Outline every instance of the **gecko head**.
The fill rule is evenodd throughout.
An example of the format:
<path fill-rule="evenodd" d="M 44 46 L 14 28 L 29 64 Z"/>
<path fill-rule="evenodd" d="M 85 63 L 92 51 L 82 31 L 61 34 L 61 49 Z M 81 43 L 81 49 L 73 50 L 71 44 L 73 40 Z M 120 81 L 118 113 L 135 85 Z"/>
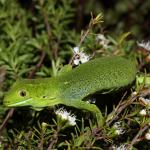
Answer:
<path fill-rule="evenodd" d="M 32 98 L 30 94 L 30 90 L 29 85 L 25 84 L 25 80 L 18 80 L 18 81 L 14 83 L 10 90 L 6 93 L 4 97 L 3 104 L 7 107 L 12 107 L 25 106 L 31 102 L 32 100 Z"/>
<path fill-rule="evenodd" d="M 18 80 L 11 88 L 6 94 L 3 101 L 4 106 L 9 107 L 17 107 L 26 106 L 30 106 L 37 110 L 47 106 L 51 106 L 55 104 L 56 102 L 56 98 L 55 100 L 54 96 L 47 96 L 43 93 L 45 93 L 45 89 L 39 87 L 41 86 L 41 85 L 35 82 L 33 78 L 33 80 L 21 79 L 23 80 Z"/>

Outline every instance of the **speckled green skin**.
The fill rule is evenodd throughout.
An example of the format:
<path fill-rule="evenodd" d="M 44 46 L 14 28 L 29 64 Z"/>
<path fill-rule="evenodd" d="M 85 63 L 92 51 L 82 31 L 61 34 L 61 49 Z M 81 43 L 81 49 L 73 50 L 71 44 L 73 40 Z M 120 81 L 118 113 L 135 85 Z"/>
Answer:
<path fill-rule="evenodd" d="M 136 68 L 135 63 L 122 57 L 105 57 L 103 58 L 97 58 L 79 66 L 65 73 L 56 77 L 40 79 L 25 79 L 19 80 L 13 85 L 11 89 L 5 97 L 4 101 L 4 105 L 8 107 L 30 106 L 35 109 L 43 108 L 43 107 L 56 105 L 57 104 L 63 104 L 68 106 L 72 106 L 80 109 L 84 109 L 92 112 L 96 114 L 99 125 L 102 126 L 103 122 L 103 118 L 101 113 L 95 104 L 91 104 L 82 100 L 86 97 L 97 92 L 102 93 L 107 93 L 112 91 L 117 90 L 130 84 L 135 80 L 136 72 Z M 23 91 L 27 92 L 25 96 L 20 96 L 19 91 Z"/>
<path fill-rule="evenodd" d="M 64 75 L 59 77 L 59 79 L 62 84 L 62 91 L 60 93 L 64 95 L 62 96 L 68 99 L 82 99 L 90 94 L 92 94 L 96 92 L 105 93 L 124 87 L 130 84 L 135 80 L 136 72 L 136 68 L 135 63 L 131 62 L 131 61 L 121 57 L 110 57 L 106 58 L 98 58 L 90 61 L 90 62 L 83 64 Z M 62 83 L 67 83 L 65 84 Z"/>

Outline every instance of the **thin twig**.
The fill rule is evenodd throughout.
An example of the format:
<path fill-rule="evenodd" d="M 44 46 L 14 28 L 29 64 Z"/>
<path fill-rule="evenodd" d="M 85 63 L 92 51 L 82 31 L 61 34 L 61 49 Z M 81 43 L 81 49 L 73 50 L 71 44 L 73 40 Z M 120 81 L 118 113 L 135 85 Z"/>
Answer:
<path fill-rule="evenodd" d="M 79 45 L 80 46 L 88 35 L 91 29 L 92 28 L 88 28 L 85 32 L 82 33 Z"/>
<path fill-rule="evenodd" d="M 39 61 L 35 67 L 29 74 L 28 78 L 30 79 L 33 78 L 33 77 L 38 69 L 41 67 L 45 57 L 46 56 L 46 52 L 43 50 L 42 49 L 42 53 Z"/>
<path fill-rule="evenodd" d="M 0 136 L 2 132 L 6 125 L 8 121 L 12 116 L 14 111 L 14 108 L 10 109 L 2 124 L 0 127 Z"/>
<path fill-rule="evenodd" d="M 58 139 L 58 131 L 56 131 L 56 132 L 52 138 L 51 137 L 50 143 L 47 149 L 48 150 L 52 150 L 54 144 L 57 143 Z"/>
<path fill-rule="evenodd" d="M 118 104 L 116 108 L 114 109 L 118 110 L 122 104 L 124 99 L 127 94 L 127 92 L 125 92 Z"/>
<path fill-rule="evenodd" d="M 138 95 L 132 95 L 134 96 L 130 96 L 132 97 L 127 101 L 122 102 L 121 105 L 119 102 L 119 108 L 117 105 L 117 110 L 116 108 L 114 116 L 107 124 L 109 127 L 110 125 L 110 124 L 116 120 L 121 112 L 128 106 L 134 102 L 138 97 Z"/>
<path fill-rule="evenodd" d="M 138 141 L 139 138 L 143 133 L 144 132 L 149 128 L 149 125 L 145 125 L 144 127 L 139 130 L 139 131 L 133 139 L 129 145 L 128 144 L 127 150 L 130 150 L 134 144 Z"/>
<path fill-rule="evenodd" d="M 144 97 L 148 95 L 150 95 L 150 88 L 143 88 L 141 92 L 140 97 Z"/>
<path fill-rule="evenodd" d="M 52 34 L 49 22 L 47 13 L 46 13 L 45 9 L 41 3 L 41 12 L 43 16 L 44 20 L 45 28 L 46 26 L 46 31 L 48 35 L 48 40 L 49 42 L 48 43 L 50 51 L 52 48 L 52 53 L 55 59 L 57 58 L 58 46 L 55 42 L 54 40 L 52 44 Z M 51 46 L 52 45 L 54 46 Z"/>
<path fill-rule="evenodd" d="M 44 8 L 42 4 L 41 7 L 41 9 L 43 17 L 44 17 L 44 21 L 46 29 L 48 36 L 49 43 L 51 43 L 51 38 L 52 34 L 50 28 L 49 22 L 48 21 L 48 17 Z"/>
<path fill-rule="evenodd" d="M 99 13 L 94 19 L 92 12 L 91 15 L 91 19 L 88 26 L 87 30 L 81 34 L 81 40 L 80 38 L 79 48 L 80 46 L 84 41 L 87 36 L 88 36 L 94 25 L 98 24 L 99 23 L 104 21 L 101 21 L 102 17 L 101 13 L 100 15 Z"/>
<path fill-rule="evenodd" d="M 40 139 L 41 139 L 39 145 L 38 143 L 38 148 L 39 150 L 43 150 L 44 137 L 44 134 L 42 129 Z"/>

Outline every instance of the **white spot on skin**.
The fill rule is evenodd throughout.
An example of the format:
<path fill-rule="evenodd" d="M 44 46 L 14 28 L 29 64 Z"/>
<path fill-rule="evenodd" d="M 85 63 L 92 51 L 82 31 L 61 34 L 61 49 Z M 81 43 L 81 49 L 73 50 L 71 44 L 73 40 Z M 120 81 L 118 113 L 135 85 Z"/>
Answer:
<path fill-rule="evenodd" d="M 69 84 L 69 82 L 65 81 L 67 82 L 64 82 L 65 85 Z"/>

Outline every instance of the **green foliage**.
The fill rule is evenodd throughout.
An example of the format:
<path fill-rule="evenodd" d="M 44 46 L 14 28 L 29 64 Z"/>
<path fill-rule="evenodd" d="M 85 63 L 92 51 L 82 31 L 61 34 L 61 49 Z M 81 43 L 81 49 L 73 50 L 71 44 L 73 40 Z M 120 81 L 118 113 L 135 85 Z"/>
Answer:
<path fill-rule="evenodd" d="M 92 56 L 98 57 L 112 55 L 125 55 L 129 57 L 137 57 L 139 61 L 140 71 L 145 71 L 149 72 L 148 68 L 150 63 L 145 61 L 149 53 L 145 55 L 134 50 L 136 41 L 129 36 L 132 35 L 138 35 L 140 38 L 146 35 L 140 31 L 145 31 L 144 27 L 139 26 L 135 23 L 130 22 L 130 29 L 124 20 L 123 14 L 127 20 L 131 21 L 132 16 L 140 25 L 144 22 L 142 17 L 138 18 L 142 13 L 146 16 L 149 6 L 149 0 L 143 3 L 141 10 L 137 9 L 142 2 L 134 0 L 128 1 L 119 1 L 106 11 L 102 3 L 95 0 L 96 5 L 93 10 L 93 1 L 88 0 L 83 11 L 84 15 L 90 14 L 87 18 L 93 18 L 85 21 L 84 31 L 78 32 L 81 19 L 76 18 L 79 10 L 77 10 L 75 1 L 71 0 L 46 0 L 28 1 L 26 2 L 10 0 L 0 0 L 0 104 L 0 123 L 1 125 L 8 113 L 8 109 L 3 107 L 2 102 L 4 94 L 18 78 L 34 78 L 56 76 L 70 69 L 70 63 L 73 58 L 73 54 L 72 49 L 77 46 L 82 50 Z M 102 130 L 94 124 L 95 120 L 90 116 L 88 120 L 89 114 L 76 109 L 71 109 L 77 117 L 77 125 L 73 126 L 69 126 L 66 121 L 60 119 L 53 114 L 54 111 L 46 110 L 39 112 L 34 111 L 28 108 L 16 109 L 13 115 L 4 127 L 3 132 L 0 131 L 0 149 L 49 149 L 68 149 L 72 150 L 77 149 L 81 150 L 88 149 L 99 149 L 110 148 L 118 144 L 130 144 L 138 131 L 142 129 L 150 122 L 149 115 L 143 116 L 138 114 L 143 108 L 149 113 L 149 109 L 139 101 L 139 97 L 137 95 L 145 90 L 143 87 L 139 87 L 134 102 L 132 92 L 123 97 L 122 95 L 116 96 L 112 101 L 116 99 L 123 100 L 112 109 L 112 103 L 109 111 L 104 110 L 106 123 Z M 149 140 L 143 140 L 147 130 L 145 130 L 134 145 L 133 149 L 140 148 L 145 149 L 150 146 Z M 104 26 L 112 28 L 113 32 L 105 35 L 104 41 L 96 37 L 103 34 Z M 105 23 L 101 23 L 102 16 L 99 10 L 103 10 Z M 118 128 L 115 126 L 115 122 L 122 122 Z M 132 8 L 131 13 L 127 15 L 130 6 Z M 117 133 L 122 129 L 121 135 Z M 100 14 L 96 17 L 94 17 L 96 13 Z M 91 9 L 94 14 L 91 16 Z M 65 63 L 66 67 L 62 68 Z M 90 21 L 90 24 L 85 23 Z M 145 97 L 149 96 L 147 93 Z M 121 21 L 117 21 L 121 18 Z M 122 109 L 125 105 L 126 107 Z"/>

